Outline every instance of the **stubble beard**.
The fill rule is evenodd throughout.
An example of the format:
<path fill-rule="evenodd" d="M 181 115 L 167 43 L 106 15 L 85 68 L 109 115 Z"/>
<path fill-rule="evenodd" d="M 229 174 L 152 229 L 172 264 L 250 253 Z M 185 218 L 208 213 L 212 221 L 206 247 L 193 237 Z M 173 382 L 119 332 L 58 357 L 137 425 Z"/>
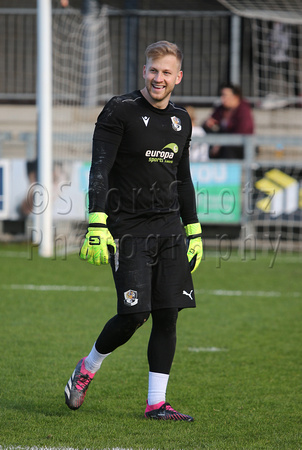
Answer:
<path fill-rule="evenodd" d="M 155 93 L 153 92 L 153 88 L 151 83 L 145 86 L 149 95 L 152 100 L 156 103 L 161 103 L 165 101 L 167 98 L 169 101 L 170 95 L 171 97 L 172 90 L 167 90 L 167 88 L 166 86 L 164 87 L 162 95 L 161 94 L 160 96 L 161 92 Z"/>

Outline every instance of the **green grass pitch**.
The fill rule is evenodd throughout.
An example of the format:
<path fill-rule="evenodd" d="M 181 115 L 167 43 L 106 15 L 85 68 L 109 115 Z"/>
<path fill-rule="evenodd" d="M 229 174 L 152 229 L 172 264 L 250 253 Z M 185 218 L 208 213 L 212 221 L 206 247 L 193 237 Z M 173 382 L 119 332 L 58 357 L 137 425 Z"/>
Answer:
<path fill-rule="evenodd" d="M 72 254 L 65 259 L 41 259 L 35 251 L 31 258 L 26 245 L 8 245 L 0 244 L 0 308 L 1 376 L 0 399 L 0 448 L 41 448 L 114 449 L 302 449 L 302 304 L 301 259 L 294 255 L 278 255 L 272 265 L 272 255 L 260 255 L 242 260 L 235 250 L 227 262 L 208 252 L 194 276 L 198 308 L 182 311 L 179 316 L 177 348 L 168 386 L 167 399 L 176 409 L 196 417 L 193 423 L 147 421 L 143 416 L 147 394 L 148 372 L 146 352 L 151 320 L 138 330 L 130 341 L 107 358 L 88 391 L 84 404 L 78 411 L 70 411 L 64 403 L 64 388 L 78 360 L 89 352 L 103 325 L 116 311 L 115 292 L 110 267 L 94 267 Z"/>

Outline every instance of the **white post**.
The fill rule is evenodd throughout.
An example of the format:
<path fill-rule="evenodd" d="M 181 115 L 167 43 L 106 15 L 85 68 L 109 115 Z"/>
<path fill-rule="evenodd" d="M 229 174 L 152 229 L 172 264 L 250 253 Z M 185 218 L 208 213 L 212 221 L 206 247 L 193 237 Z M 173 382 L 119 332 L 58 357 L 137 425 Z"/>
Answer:
<path fill-rule="evenodd" d="M 38 181 L 40 185 L 41 193 L 40 203 L 38 212 L 39 216 L 40 234 L 41 236 L 39 250 L 39 254 L 44 257 L 49 257 L 53 255 L 53 237 L 52 214 L 52 180 L 53 174 L 52 151 L 52 25 L 52 19 L 51 0 L 37 0 L 37 45 L 38 49 L 37 56 L 37 99 L 38 121 Z"/>
<path fill-rule="evenodd" d="M 230 80 L 233 84 L 240 85 L 241 81 L 240 76 L 240 67 L 241 37 L 241 18 L 236 15 L 231 15 L 231 38 L 230 61 Z"/>

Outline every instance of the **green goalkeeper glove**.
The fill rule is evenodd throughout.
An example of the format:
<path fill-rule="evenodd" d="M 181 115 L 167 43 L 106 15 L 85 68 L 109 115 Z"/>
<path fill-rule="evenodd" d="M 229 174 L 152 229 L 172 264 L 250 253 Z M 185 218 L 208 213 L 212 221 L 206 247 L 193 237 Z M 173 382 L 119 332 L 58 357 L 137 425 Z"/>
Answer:
<path fill-rule="evenodd" d="M 200 263 L 203 255 L 203 245 L 201 237 L 202 235 L 202 231 L 200 223 L 190 224 L 185 226 L 185 230 L 187 238 L 187 244 L 188 248 L 187 251 L 187 255 L 192 274 L 196 270 Z"/>
<path fill-rule="evenodd" d="M 106 224 L 107 216 L 105 213 L 89 213 L 89 222 L 88 231 L 85 237 L 85 240 L 82 247 L 80 251 L 80 258 L 86 260 L 90 263 L 98 266 L 102 264 L 109 264 L 109 253 L 115 253 L 116 249 L 116 245 L 112 236 L 108 229 Z"/>

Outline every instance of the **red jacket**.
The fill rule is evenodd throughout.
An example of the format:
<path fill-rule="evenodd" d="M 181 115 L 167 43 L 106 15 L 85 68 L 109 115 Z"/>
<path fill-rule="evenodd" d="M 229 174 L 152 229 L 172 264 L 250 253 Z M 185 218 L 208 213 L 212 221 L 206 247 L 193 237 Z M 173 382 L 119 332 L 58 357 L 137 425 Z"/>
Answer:
<path fill-rule="evenodd" d="M 238 107 L 233 110 L 227 121 L 226 128 L 223 122 L 224 112 L 227 110 L 221 105 L 216 108 L 212 115 L 214 119 L 218 120 L 220 129 L 219 130 L 220 133 L 246 134 L 254 134 L 254 122 L 252 112 L 248 101 L 242 100 Z"/>

